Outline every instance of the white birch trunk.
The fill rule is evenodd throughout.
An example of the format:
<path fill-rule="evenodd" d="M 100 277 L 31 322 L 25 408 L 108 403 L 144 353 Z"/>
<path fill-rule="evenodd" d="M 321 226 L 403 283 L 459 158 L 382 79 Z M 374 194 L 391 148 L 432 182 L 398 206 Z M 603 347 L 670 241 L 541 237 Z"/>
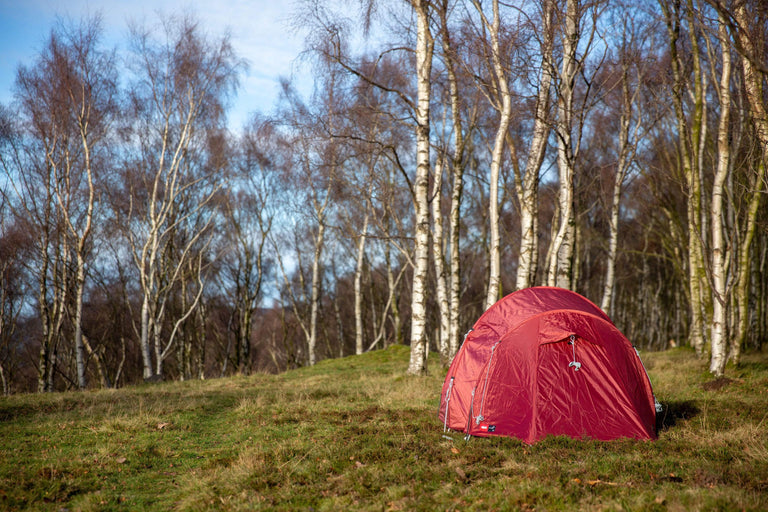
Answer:
<path fill-rule="evenodd" d="M 724 186 L 730 167 L 730 142 L 731 70 L 730 43 L 724 18 L 720 15 L 718 20 L 719 28 L 718 34 L 722 53 L 722 67 L 719 91 L 720 114 L 717 143 L 718 155 L 716 172 L 713 185 L 711 211 L 712 247 L 712 284 L 714 297 L 711 330 L 711 351 L 710 372 L 719 377 L 724 374 L 727 357 L 728 344 L 726 334 L 728 294 L 726 288 L 726 251 L 723 220 Z"/>
<path fill-rule="evenodd" d="M 490 39 L 492 64 L 496 81 L 498 88 L 495 108 L 499 111 L 499 122 L 495 136 L 490 169 L 489 214 L 490 245 L 489 250 L 489 277 L 484 310 L 490 308 L 501 296 L 500 262 L 499 192 L 499 180 L 505 143 L 511 117 L 511 98 L 506 73 L 501 58 L 500 35 L 500 27 L 501 23 L 498 0 L 493 0 L 493 18 L 490 22 L 485 15 L 479 2 L 475 0 L 474 4 L 489 33 Z"/>
<path fill-rule="evenodd" d="M 74 336 L 76 357 L 76 366 L 78 386 L 79 389 L 85 389 L 87 383 L 85 375 L 85 349 L 83 339 L 82 325 L 83 309 L 83 299 L 85 284 L 85 266 L 82 255 L 78 252 L 77 259 L 75 302 L 75 316 L 74 321 L 75 332 Z"/>
<path fill-rule="evenodd" d="M 432 242 L 433 262 L 435 270 L 436 290 L 440 321 L 440 326 L 438 342 L 438 348 L 443 364 L 447 364 L 449 356 L 450 312 L 446 280 L 447 280 L 444 258 L 442 209 L 442 180 L 444 161 L 442 155 L 437 158 L 434 173 L 432 200 Z"/>
<path fill-rule="evenodd" d="M 765 166 L 759 166 L 747 214 L 746 225 L 738 256 L 739 262 L 736 280 L 736 287 L 735 291 L 737 315 L 736 328 L 731 338 L 730 358 L 737 365 L 740 361 L 741 348 L 745 340 L 749 326 L 749 287 L 752 270 L 751 261 L 751 247 L 757 224 L 756 220 L 762 198 L 765 181 L 763 177 Z"/>
<path fill-rule="evenodd" d="M 413 375 L 426 375 L 428 350 L 425 328 L 426 320 L 426 293 L 429 247 L 429 230 L 428 183 L 430 163 L 430 104 L 431 84 L 430 80 L 432 61 L 433 43 L 429 25 L 429 4 L 427 0 L 411 0 L 417 16 L 417 40 L 416 49 L 417 87 L 416 130 L 417 152 L 416 162 L 417 166 L 414 184 L 415 229 L 414 260 L 411 305 L 411 314 L 410 359 L 407 373 Z"/>
<path fill-rule="evenodd" d="M 369 212 L 367 209 L 364 218 L 362 231 L 359 237 L 357 251 L 357 259 L 354 280 L 354 295 L 355 317 L 355 353 L 358 355 L 363 353 L 363 323 L 362 300 L 362 279 L 364 262 L 365 248 L 369 219 Z"/>
<path fill-rule="evenodd" d="M 459 320 L 461 279 L 460 264 L 460 227 L 461 223 L 460 216 L 461 199 L 463 187 L 463 163 L 458 166 L 454 165 L 454 177 L 451 204 L 450 219 L 450 282 L 449 299 L 450 309 L 449 316 L 450 320 L 449 331 L 449 346 L 448 359 L 452 360 L 459 348 Z"/>
<path fill-rule="evenodd" d="M 762 160 L 758 168 L 753 194 L 750 203 L 745 233 L 739 256 L 739 273 L 737 281 L 737 290 L 739 309 L 739 317 L 737 333 L 732 337 L 731 356 L 735 364 L 739 362 L 741 346 L 746 337 L 749 314 L 748 305 L 749 301 L 748 292 L 751 269 L 750 264 L 750 248 L 756 228 L 756 218 L 765 185 L 768 168 L 768 109 L 764 101 L 763 90 L 763 75 L 752 60 L 756 54 L 755 42 L 751 39 L 747 30 L 751 21 L 745 3 L 740 3 L 734 7 L 733 15 L 738 27 L 735 36 L 739 43 L 744 76 L 744 85 L 752 119 L 762 152 Z"/>
<path fill-rule="evenodd" d="M 635 150 L 631 146 L 637 143 L 637 137 L 640 125 L 639 117 L 632 132 L 634 142 L 630 141 L 630 127 L 633 115 L 633 111 L 636 95 L 630 91 L 629 63 L 624 61 L 622 65 L 622 77 L 621 81 L 622 95 L 622 111 L 620 117 L 619 148 L 618 157 L 614 179 L 609 226 L 609 237 L 605 279 L 601 305 L 601 309 L 611 317 L 613 313 L 613 300 L 615 285 L 615 271 L 618 247 L 619 225 L 619 218 L 623 184 Z"/>
<path fill-rule="evenodd" d="M 459 340 L 459 319 L 461 275 L 460 270 L 460 249 L 461 204 L 463 191 L 464 158 L 465 148 L 464 130 L 459 99 L 459 88 L 455 70 L 456 66 L 447 19 L 448 3 L 442 3 L 440 10 L 440 14 L 442 26 L 442 36 L 443 54 L 449 85 L 451 114 L 452 118 L 454 142 L 454 152 L 452 160 L 451 171 L 453 177 L 449 221 L 449 262 L 450 268 L 448 298 L 449 307 L 448 358 L 447 362 L 451 361 L 458 350 Z"/>
<path fill-rule="evenodd" d="M 615 284 L 615 272 L 618 244 L 618 230 L 622 183 L 624 178 L 624 173 L 617 170 L 615 177 L 612 197 L 611 212 L 609 223 L 609 229 L 608 252 L 606 260 L 606 272 L 603 293 L 601 303 L 601 309 L 610 316 L 612 315 L 613 295 Z"/>
<path fill-rule="evenodd" d="M 688 156 L 689 164 L 686 169 L 686 175 L 688 191 L 688 209 L 689 280 L 692 315 L 689 341 L 700 357 L 704 355 L 705 332 L 705 320 L 704 316 L 706 279 L 704 264 L 704 249 L 702 245 L 702 197 L 700 157 L 699 153 L 704 142 L 705 127 L 705 74 L 702 68 L 698 40 L 693 32 L 690 38 L 694 88 L 692 92 L 693 112 L 690 135 L 694 153 Z M 688 0 L 689 27 L 694 25 L 692 0 Z M 687 133 L 683 129 L 680 133 Z"/>
<path fill-rule="evenodd" d="M 740 28 L 736 35 L 744 52 L 741 59 L 744 71 L 744 85 L 757 135 L 763 151 L 763 165 L 766 165 L 768 158 L 768 111 L 763 94 L 763 74 L 752 60 L 758 54 L 755 47 L 755 43 L 747 32 L 750 22 L 745 3 L 741 1 L 734 9 L 734 17 Z"/>
<path fill-rule="evenodd" d="M 77 267 L 76 276 L 75 332 L 74 336 L 76 355 L 78 385 L 81 390 L 86 387 L 84 346 L 82 329 L 83 299 L 86 279 L 85 256 L 86 248 L 91 232 L 95 202 L 95 188 L 91 163 L 91 149 L 88 130 L 89 124 L 88 114 L 90 110 L 90 105 L 86 105 L 85 93 L 83 93 L 82 107 L 79 113 L 78 122 L 84 157 L 84 168 L 87 180 L 88 194 L 83 228 L 81 232 L 76 228 L 67 212 L 66 217 L 69 228 L 75 238 Z"/>
<path fill-rule="evenodd" d="M 538 197 L 539 173 L 544 160 L 550 131 L 549 120 L 550 88 L 553 82 L 551 56 L 554 37 L 552 26 L 552 16 L 553 2 L 545 1 L 542 6 L 542 44 L 541 48 L 542 60 L 533 129 L 524 175 L 518 181 L 517 193 L 520 206 L 520 233 L 521 237 L 519 261 L 516 278 L 516 289 L 523 289 L 534 285 L 538 264 Z"/>
<path fill-rule="evenodd" d="M 548 273 L 548 285 L 571 289 L 575 218 L 573 208 L 574 199 L 573 192 L 574 157 L 572 130 L 573 121 L 574 86 L 578 69 L 576 54 L 579 39 L 578 0 L 568 0 L 565 17 L 565 30 L 563 36 L 563 53 L 560 73 L 556 128 L 557 138 L 557 161 L 559 173 L 559 183 L 558 202 L 560 214 L 559 227 L 552 242 L 550 263 Z"/>
<path fill-rule="evenodd" d="M 312 367 L 316 362 L 317 326 L 317 317 L 319 308 L 320 294 L 320 263 L 324 242 L 325 225 L 322 216 L 319 223 L 315 246 L 314 258 L 312 268 L 311 308 L 308 344 L 308 364 Z"/>
<path fill-rule="evenodd" d="M 674 80 L 672 96 L 677 119 L 678 143 L 682 169 L 686 180 L 687 196 L 688 248 L 688 295 L 691 317 L 688 338 L 689 344 L 695 349 L 697 356 L 702 357 L 704 349 L 704 326 L 702 292 L 703 259 L 700 238 L 701 196 L 698 161 L 698 150 L 700 142 L 703 102 L 701 70 L 697 38 L 691 36 L 694 90 L 690 93 L 693 100 L 690 124 L 687 120 L 683 100 L 684 89 L 686 85 L 678 50 L 678 42 L 680 38 L 680 17 L 679 6 L 671 5 L 661 0 L 660 5 L 664 13 L 669 39 L 671 56 L 670 61 Z M 689 24 L 693 23 L 693 19 L 689 19 Z"/>
<path fill-rule="evenodd" d="M 150 325 L 149 302 L 149 296 L 145 294 L 142 300 L 142 306 L 140 314 L 141 329 L 140 332 L 140 343 L 142 356 L 143 370 L 143 378 L 146 380 L 152 379 L 154 373 L 153 369 L 150 345 L 149 341 L 150 337 Z"/>

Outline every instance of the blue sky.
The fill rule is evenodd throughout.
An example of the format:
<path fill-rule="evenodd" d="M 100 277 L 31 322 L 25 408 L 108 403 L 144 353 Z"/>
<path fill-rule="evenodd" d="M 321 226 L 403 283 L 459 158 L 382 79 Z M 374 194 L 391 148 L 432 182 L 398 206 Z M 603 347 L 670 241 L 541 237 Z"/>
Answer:
<path fill-rule="evenodd" d="M 240 128 L 252 111 L 268 112 L 275 104 L 278 97 L 280 76 L 300 76 L 298 57 L 302 49 L 303 36 L 290 27 L 291 0 L 62 0 L 0 0 L 0 103 L 8 104 L 12 97 L 12 89 L 17 67 L 21 63 L 30 64 L 44 43 L 58 16 L 76 20 L 99 11 L 103 17 L 106 43 L 124 45 L 127 39 L 128 20 L 154 22 L 158 13 L 193 12 L 211 35 L 222 35 L 229 29 L 233 45 L 240 56 L 249 62 L 249 71 L 242 79 L 238 97 L 230 113 L 230 126 L 235 129 Z"/>

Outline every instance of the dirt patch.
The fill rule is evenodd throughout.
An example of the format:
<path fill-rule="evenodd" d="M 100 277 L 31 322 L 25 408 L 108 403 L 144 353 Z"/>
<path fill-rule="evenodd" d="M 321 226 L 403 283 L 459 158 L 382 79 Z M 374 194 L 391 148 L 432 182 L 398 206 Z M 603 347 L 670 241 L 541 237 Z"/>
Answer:
<path fill-rule="evenodd" d="M 716 391 L 720 390 L 734 382 L 734 380 L 726 377 L 720 377 L 710 381 L 706 382 L 702 384 L 702 388 L 706 391 Z"/>

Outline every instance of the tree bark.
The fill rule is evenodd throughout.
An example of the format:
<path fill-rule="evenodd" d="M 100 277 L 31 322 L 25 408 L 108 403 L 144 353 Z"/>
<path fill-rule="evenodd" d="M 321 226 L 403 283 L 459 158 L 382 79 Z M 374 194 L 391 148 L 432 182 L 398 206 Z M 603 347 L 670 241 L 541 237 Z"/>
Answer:
<path fill-rule="evenodd" d="M 366 208 L 362 230 L 358 238 L 357 251 L 357 259 L 354 280 L 354 296 L 355 318 L 355 353 L 359 355 L 363 353 L 364 349 L 364 343 L 362 296 L 362 278 L 364 267 L 365 246 L 366 242 L 370 211 Z"/>
<path fill-rule="evenodd" d="M 429 25 L 429 0 L 411 0 L 417 16 L 416 70 L 417 78 L 416 139 L 417 144 L 416 171 L 414 186 L 415 227 L 414 258 L 411 304 L 411 314 L 410 359 L 407 373 L 411 375 L 423 375 L 427 373 L 427 362 L 428 350 L 426 334 L 426 293 L 429 246 L 429 215 L 428 184 L 430 164 L 430 107 L 433 40 Z"/>
<path fill-rule="evenodd" d="M 431 211 L 432 209 L 432 224 L 433 228 L 432 235 L 433 261 L 435 270 L 436 290 L 440 321 L 438 343 L 438 350 L 443 365 L 447 365 L 449 360 L 450 313 L 446 270 L 444 256 L 442 205 L 442 183 L 444 163 L 444 155 L 438 155 L 434 173 Z"/>
<path fill-rule="evenodd" d="M 564 31 L 562 40 L 563 50 L 557 104 L 557 119 L 555 125 L 557 137 L 557 160 L 559 175 L 558 201 L 560 216 L 557 233 L 552 241 L 551 257 L 548 275 L 548 285 L 566 288 L 572 288 L 573 257 L 575 238 L 574 187 L 574 176 L 575 152 L 573 144 L 573 114 L 575 82 L 579 69 L 576 53 L 580 37 L 580 2 L 576 0 L 567 0 Z"/>
<path fill-rule="evenodd" d="M 519 260 L 516 278 L 516 286 L 518 290 L 535 285 L 538 262 L 539 245 L 538 241 L 539 175 L 547 149 L 547 141 L 551 129 L 549 123 L 550 91 L 553 75 L 552 53 L 554 37 L 552 22 L 554 2 L 546 0 L 542 3 L 542 16 L 541 51 L 542 59 L 532 135 L 524 175 L 517 178 L 517 194 L 520 205 L 520 233 L 521 239 Z"/>
<path fill-rule="evenodd" d="M 704 103 L 702 81 L 703 80 L 696 34 L 691 34 L 691 55 L 693 67 L 692 118 L 689 126 L 683 100 L 686 84 L 678 48 L 681 30 L 681 16 L 679 3 L 669 3 L 665 0 L 658 0 L 664 13 L 669 39 L 673 80 L 673 102 L 676 114 L 678 134 L 678 147 L 687 194 L 688 250 L 688 295 L 690 311 L 690 320 L 688 341 L 699 357 L 703 357 L 704 351 L 703 283 L 704 265 L 701 242 L 701 186 L 698 150 L 701 146 L 702 127 Z M 690 31 L 693 29 L 692 3 L 688 1 Z"/>
<path fill-rule="evenodd" d="M 500 35 L 501 21 L 498 0 L 493 0 L 492 6 L 493 14 L 492 20 L 488 20 L 479 1 L 472 0 L 489 34 L 490 42 L 491 63 L 494 74 L 496 85 L 494 107 L 499 113 L 499 119 L 494 141 L 490 165 L 489 216 L 490 245 L 489 250 L 489 276 L 484 309 L 491 307 L 501 296 L 500 256 L 499 195 L 499 179 L 506 139 L 511 117 L 511 97 L 508 80 L 502 61 L 500 42 Z"/>
<path fill-rule="evenodd" d="M 724 232 L 723 211 L 725 184 L 730 168 L 730 146 L 731 66 L 730 43 L 724 18 L 720 15 L 718 21 L 718 34 L 722 57 L 721 77 L 719 87 L 720 118 L 718 126 L 717 145 L 717 165 L 712 192 L 711 215 L 712 245 L 712 260 L 713 316 L 711 326 L 711 351 L 710 372 L 719 377 L 724 374 L 727 358 L 728 342 L 726 336 L 728 294 L 726 279 L 726 248 Z"/>
<path fill-rule="evenodd" d="M 643 73 L 639 68 L 636 75 L 637 81 L 634 92 L 631 86 L 631 68 L 639 64 L 630 62 L 631 54 L 635 48 L 627 46 L 630 42 L 624 39 L 621 44 L 621 112 L 619 117 L 618 154 L 615 171 L 609 223 L 608 252 L 606 262 L 605 280 L 600 308 L 612 317 L 614 312 L 615 273 L 618 253 L 619 223 L 620 211 L 624 182 L 637 150 L 641 121 L 641 116 L 635 112 L 635 106 L 642 82 Z M 623 33 L 627 34 L 629 27 L 625 24 Z M 632 127 L 633 117 L 638 118 Z"/>
<path fill-rule="evenodd" d="M 464 184 L 465 156 L 466 144 L 462 116 L 459 85 L 456 74 L 457 61 L 447 20 L 447 14 L 450 8 L 449 0 L 443 0 L 440 4 L 441 36 L 444 63 L 448 79 L 451 116 L 453 130 L 453 155 L 451 161 L 450 171 L 452 176 L 451 201 L 449 217 L 449 252 L 448 319 L 449 323 L 448 332 L 448 339 L 447 362 L 451 361 L 458 350 L 459 342 L 459 319 L 461 275 L 460 252 L 461 207 Z"/>

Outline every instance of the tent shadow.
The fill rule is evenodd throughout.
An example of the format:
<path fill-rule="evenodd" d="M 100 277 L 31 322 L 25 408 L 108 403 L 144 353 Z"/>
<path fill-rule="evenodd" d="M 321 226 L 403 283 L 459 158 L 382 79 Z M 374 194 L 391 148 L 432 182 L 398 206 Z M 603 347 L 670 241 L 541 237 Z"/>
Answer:
<path fill-rule="evenodd" d="M 656 428 L 657 432 L 670 429 L 678 424 L 678 422 L 687 420 L 694 417 L 700 413 L 700 410 L 694 401 L 689 400 L 681 401 L 662 402 L 663 407 L 663 411 L 656 416 Z"/>

